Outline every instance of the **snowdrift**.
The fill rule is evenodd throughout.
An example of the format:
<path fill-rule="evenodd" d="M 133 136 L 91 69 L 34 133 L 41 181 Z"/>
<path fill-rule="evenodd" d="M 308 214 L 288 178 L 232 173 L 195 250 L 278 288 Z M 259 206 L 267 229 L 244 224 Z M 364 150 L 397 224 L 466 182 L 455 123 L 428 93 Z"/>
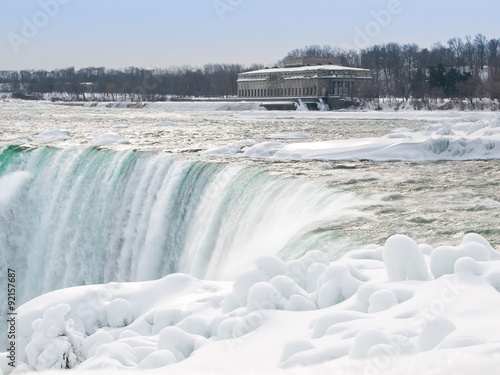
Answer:
<path fill-rule="evenodd" d="M 285 262 L 274 256 L 265 255 L 255 259 L 254 266 L 240 273 L 233 282 L 216 282 L 200 280 L 184 274 L 173 274 L 156 281 L 86 286 L 56 291 L 39 297 L 18 308 L 18 353 L 16 374 L 28 371 L 73 368 L 99 373 L 122 369 L 141 371 L 149 369 L 172 373 L 244 373 L 251 372 L 282 373 L 317 373 L 320 369 L 348 374 L 379 374 L 394 373 L 417 374 L 432 370 L 436 373 L 480 373 L 491 374 L 498 370 L 500 345 L 498 312 L 500 308 L 500 253 L 493 249 L 485 239 L 476 234 L 467 234 L 459 246 L 432 247 L 426 244 L 418 244 L 408 237 L 401 235 L 391 236 L 383 246 L 372 245 L 347 254 L 340 261 L 332 262 L 320 251 L 310 251 L 299 259 Z M 3 373 L 8 373 L 4 352 L 0 358 Z M 413 362 L 414 367 L 402 367 Z"/>

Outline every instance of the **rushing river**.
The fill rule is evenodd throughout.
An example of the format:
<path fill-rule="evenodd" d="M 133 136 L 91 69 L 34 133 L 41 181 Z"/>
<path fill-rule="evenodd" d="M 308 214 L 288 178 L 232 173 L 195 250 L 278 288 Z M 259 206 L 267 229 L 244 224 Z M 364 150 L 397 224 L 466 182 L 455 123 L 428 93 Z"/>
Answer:
<path fill-rule="evenodd" d="M 380 137 L 400 128 L 418 131 L 431 121 L 373 118 L 329 118 L 325 116 L 295 118 L 284 113 L 245 115 L 232 111 L 168 111 L 163 109 L 89 108 L 39 103 L 11 102 L 0 104 L 0 247 L 2 276 L 7 267 L 16 269 L 18 276 L 18 304 L 45 292 L 69 286 L 98 283 L 155 279 L 169 273 L 184 272 L 206 279 L 230 279 L 261 254 L 276 254 L 285 259 L 291 259 L 317 248 L 336 260 L 346 252 L 370 244 L 383 244 L 390 235 L 400 233 L 434 246 L 459 242 L 466 232 L 480 233 L 496 248 L 500 245 L 498 218 L 500 214 L 500 161 L 396 161 L 392 162 L 354 161 L 286 161 L 269 158 L 201 157 L 199 151 L 217 148 L 233 142 L 252 139 L 257 143 L 266 142 L 271 134 L 302 132 L 312 138 L 279 140 L 286 143 L 373 137 Z M 97 136 L 109 132 L 118 133 L 128 144 L 92 147 L 87 144 Z M 36 137 L 52 129 L 68 129 L 70 136 Z"/>

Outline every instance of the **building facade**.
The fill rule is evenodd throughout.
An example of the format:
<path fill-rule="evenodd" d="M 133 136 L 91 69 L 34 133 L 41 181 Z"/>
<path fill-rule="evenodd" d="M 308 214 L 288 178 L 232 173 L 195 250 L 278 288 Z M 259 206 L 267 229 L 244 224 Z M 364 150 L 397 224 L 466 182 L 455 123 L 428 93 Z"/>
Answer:
<path fill-rule="evenodd" d="M 304 100 L 313 99 L 345 98 L 360 97 L 367 96 L 371 89 L 372 76 L 370 70 L 340 66 L 337 59 L 313 58 L 294 58 L 285 60 L 285 68 L 272 68 L 246 72 L 238 74 L 238 94 L 239 98 L 258 99 L 300 99 Z"/>

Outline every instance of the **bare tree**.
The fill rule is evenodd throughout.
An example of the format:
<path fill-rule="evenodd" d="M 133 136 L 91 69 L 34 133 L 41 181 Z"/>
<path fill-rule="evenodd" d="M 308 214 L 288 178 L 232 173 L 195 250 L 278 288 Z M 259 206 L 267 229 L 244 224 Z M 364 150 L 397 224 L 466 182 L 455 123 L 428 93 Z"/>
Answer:
<path fill-rule="evenodd" d="M 478 74 L 480 72 L 478 71 L 483 71 L 486 62 L 486 58 L 487 38 L 483 35 L 478 33 L 474 39 L 474 44 L 476 48 L 477 58 L 476 58 Z"/>

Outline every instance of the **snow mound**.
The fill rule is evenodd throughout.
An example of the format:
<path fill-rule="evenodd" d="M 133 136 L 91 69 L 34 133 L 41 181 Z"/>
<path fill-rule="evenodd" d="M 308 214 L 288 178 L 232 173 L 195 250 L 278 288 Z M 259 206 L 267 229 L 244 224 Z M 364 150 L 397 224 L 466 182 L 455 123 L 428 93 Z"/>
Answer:
<path fill-rule="evenodd" d="M 103 134 L 98 136 L 91 141 L 90 140 L 89 145 L 96 146 L 112 145 L 117 144 L 129 144 L 130 142 L 124 139 L 119 135 L 116 133 L 111 133 Z"/>
<path fill-rule="evenodd" d="M 142 371 L 149 368 L 182 373 L 215 371 L 226 374 L 238 373 L 242 370 L 270 373 L 287 370 L 316 373 L 317 366 L 328 365 L 329 373 L 336 369 L 348 368 L 355 373 L 415 373 L 410 369 L 402 370 L 402 362 L 431 361 L 436 373 L 450 373 L 452 363 L 441 359 L 455 353 L 458 357 L 483 358 L 482 373 L 495 373 L 500 360 L 497 354 L 500 348 L 498 312 L 500 308 L 500 255 L 482 236 L 468 233 L 459 246 L 437 247 L 417 243 L 402 234 L 390 237 L 383 246 L 372 245 L 349 253 L 332 263 L 323 252 L 311 251 L 298 259 L 286 261 L 270 255 L 258 257 L 252 266 L 239 274 L 233 282 L 199 280 L 184 274 L 173 274 L 155 281 L 86 286 L 57 291 L 39 297 L 18 308 L 17 364 L 22 371 L 69 368 L 89 371 L 116 370 Z M 0 360 L 1 371 L 8 371 Z"/>
<path fill-rule="evenodd" d="M 126 300 L 122 298 L 117 298 L 110 303 L 107 307 L 107 320 L 110 327 L 118 328 L 119 327 L 124 327 L 130 324 L 133 320 L 133 308 L 131 304 Z"/>
<path fill-rule="evenodd" d="M 75 367 L 83 360 L 79 356 L 80 350 L 83 340 L 83 334 L 75 330 L 72 326 L 72 320 L 66 321 L 65 317 L 72 307 L 64 303 L 56 306 L 48 308 L 44 313 L 42 318 L 35 320 L 32 324 L 34 332 L 29 343 L 25 348 L 28 364 L 34 369 L 38 371 L 49 369 L 66 369 Z"/>

